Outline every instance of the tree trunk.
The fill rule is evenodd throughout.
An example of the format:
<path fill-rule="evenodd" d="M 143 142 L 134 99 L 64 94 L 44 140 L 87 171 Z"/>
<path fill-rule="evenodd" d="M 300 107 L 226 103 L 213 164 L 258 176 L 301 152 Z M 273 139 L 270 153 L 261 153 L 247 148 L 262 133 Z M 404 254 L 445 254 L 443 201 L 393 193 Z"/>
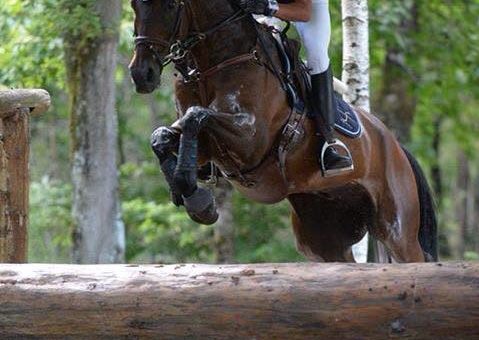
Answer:
<path fill-rule="evenodd" d="M 232 202 L 233 188 L 230 183 L 222 178 L 219 178 L 218 185 L 215 189 L 215 195 L 219 216 L 218 220 L 214 226 L 214 239 L 216 263 L 232 263 L 234 259 L 234 240 L 235 232 L 233 218 L 233 206 Z"/>
<path fill-rule="evenodd" d="M 474 217 L 473 215 L 474 227 L 473 231 L 474 239 L 474 250 L 478 257 L 479 255 L 479 175 L 477 172 L 476 174 L 473 187 L 474 187 L 474 207 L 473 211 Z"/>
<path fill-rule="evenodd" d="M 433 164 L 431 168 L 431 174 L 434 191 L 438 202 L 438 206 L 441 207 L 442 203 L 442 196 L 443 192 L 442 177 L 439 160 L 440 156 L 441 136 L 441 130 L 443 117 L 439 114 L 434 121 L 433 145 L 432 145 L 434 153 L 435 159 Z"/>
<path fill-rule="evenodd" d="M 136 266 L 0 265 L 0 337 L 4 339 L 27 338 L 109 339 L 114 338 L 198 339 L 376 339 L 402 338 L 417 339 L 479 339 L 479 263 L 464 263 L 380 265 L 320 264 L 272 264 L 211 266 L 207 265 Z"/>
<path fill-rule="evenodd" d="M 395 134 L 398 139 L 404 144 L 410 141 L 410 131 L 413 120 L 416 107 L 416 99 L 413 92 L 414 76 L 406 63 L 406 52 L 413 46 L 399 46 L 398 43 L 387 42 L 386 53 L 383 69 L 383 84 L 376 103 L 376 110 L 383 121 Z M 418 9 L 416 1 L 411 1 L 409 6 L 405 12 L 407 13 L 398 28 L 398 34 L 405 38 L 404 41 L 413 33 L 418 29 Z M 406 6 L 401 3 L 400 6 Z"/>
<path fill-rule="evenodd" d="M 95 2 L 96 13 L 90 13 L 98 16 L 102 31 L 90 38 L 87 49 L 78 50 L 79 37 L 66 35 L 66 56 L 71 105 L 72 163 L 72 178 L 74 190 L 73 201 L 74 239 L 73 260 L 78 263 L 116 263 L 124 261 L 124 226 L 121 219 L 118 191 L 117 156 L 117 118 L 115 110 L 115 74 L 119 27 L 121 16 L 121 0 L 104 0 Z M 71 6 L 81 6 L 82 4 L 72 3 Z"/>
<path fill-rule="evenodd" d="M 463 151 L 460 151 L 458 157 L 458 170 L 456 186 L 456 192 L 454 193 L 456 205 L 456 218 L 459 227 L 457 247 L 457 258 L 463 259 L 464 257 L 466 246 L 468 219 L 468 211 L 467 196 L 470 179 L 469 167 L 469 163 Z"/>
<path fill-rule="evenodd" d="M 343 40 L 343 71 L 342 80 L 348 87 L 348 92 L 344 95 L 344 99 L 350 103 L 367 111 L 370 112 L 369 73 L 369 33 L 368 29 L 369 25 L 368 6 L 367 0 L 342 0 Z M 353 246 L 353 253 L 356 261 L 362 263 L 367 262 L 368 254 L 368 233 L 358 244 Z"/>
<path fill-rule="evenodd" d="M 370 113 L 369 69 L 369 25 L 368 4 L 367 0 L 342 0 L 343 34 L 343 70 L 342 81 L 347 85 L 349 89 L 348 93 L 344 96 L 345 100 L 356 106 L 364 109 Z"/>
<path fill-rule="evenodd" d="M 467 252 L 475 250 L 475 241 L 474 239 L 476 235 L 474 233 L 477 222 L 475 211 L 475 189 L 476 191 L 475 182 L 475 177 L 469 168 L 469 178 L 466 195 L 466 240 L 467 240 L 465 249 Z"/>

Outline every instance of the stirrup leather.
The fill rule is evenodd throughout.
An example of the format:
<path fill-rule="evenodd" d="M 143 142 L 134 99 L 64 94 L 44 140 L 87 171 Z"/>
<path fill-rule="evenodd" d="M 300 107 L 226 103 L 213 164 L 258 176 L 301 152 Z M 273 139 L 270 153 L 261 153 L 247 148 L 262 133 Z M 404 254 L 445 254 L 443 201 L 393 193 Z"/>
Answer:
<path fill-rule="evenodd" d="M 351 153 L 347 147 L 343 142 L 338 139 L 334 139 L 331 143 L 325 141 L 322 148 L 321 153 L 321 170 L 324 177 L 331 177 L 337 175 L 341 173 L 350 171 L 354 170 L 354 165 Z M 351 159 L 351 166 L 343 168 L 337 169 L 331 169 L 329 170 L 325 168 L 324 158 L 326 151 L 330 147 L 337 147 L 346 151 L 347 156 Z"/>

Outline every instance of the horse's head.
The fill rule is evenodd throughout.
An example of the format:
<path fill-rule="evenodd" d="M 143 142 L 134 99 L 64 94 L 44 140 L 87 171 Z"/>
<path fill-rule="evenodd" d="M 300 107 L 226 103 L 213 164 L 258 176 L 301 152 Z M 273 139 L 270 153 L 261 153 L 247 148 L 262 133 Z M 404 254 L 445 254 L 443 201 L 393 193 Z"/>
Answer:
<path fill-rule="evenodd" d="M 131 4 L 135 14 L 134 28 L 135 30 L 135 52 L 129 68 L 138 93 L 151 93 L 159 86 L 163 67 L 170 52 L 170 48 L 179 33 L 184 3 L 180 0 L 132 0 Z"/>

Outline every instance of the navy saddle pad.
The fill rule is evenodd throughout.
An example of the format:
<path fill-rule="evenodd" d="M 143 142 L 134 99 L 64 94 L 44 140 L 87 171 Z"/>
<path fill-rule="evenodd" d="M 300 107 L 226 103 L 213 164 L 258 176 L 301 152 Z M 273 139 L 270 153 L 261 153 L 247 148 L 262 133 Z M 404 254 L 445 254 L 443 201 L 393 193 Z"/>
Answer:
<path fill-rule="evenodd" d="M 360 121 L 358 115 L 351 106 L 342 99 L 341 96 L 336 94 L 337 108 L 335 123 L 335 127 L 337 131 L 349 137 L 353 138 L 360 137 L 362 130 L 362 126 Z"/>

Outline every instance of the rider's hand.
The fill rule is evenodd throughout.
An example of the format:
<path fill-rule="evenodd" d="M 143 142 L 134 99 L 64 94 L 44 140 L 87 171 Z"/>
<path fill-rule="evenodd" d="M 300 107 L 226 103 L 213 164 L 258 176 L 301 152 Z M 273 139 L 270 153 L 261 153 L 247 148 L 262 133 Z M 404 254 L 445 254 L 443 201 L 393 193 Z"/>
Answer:
<path fill-rule="evenodd" d="M 276 0 L 237 0 L 240 6 L 245 12 L 253 14 L 257 14 L 261 15 L 272 16 L 277 12 L 278 8 L 278 4 Z"/>

